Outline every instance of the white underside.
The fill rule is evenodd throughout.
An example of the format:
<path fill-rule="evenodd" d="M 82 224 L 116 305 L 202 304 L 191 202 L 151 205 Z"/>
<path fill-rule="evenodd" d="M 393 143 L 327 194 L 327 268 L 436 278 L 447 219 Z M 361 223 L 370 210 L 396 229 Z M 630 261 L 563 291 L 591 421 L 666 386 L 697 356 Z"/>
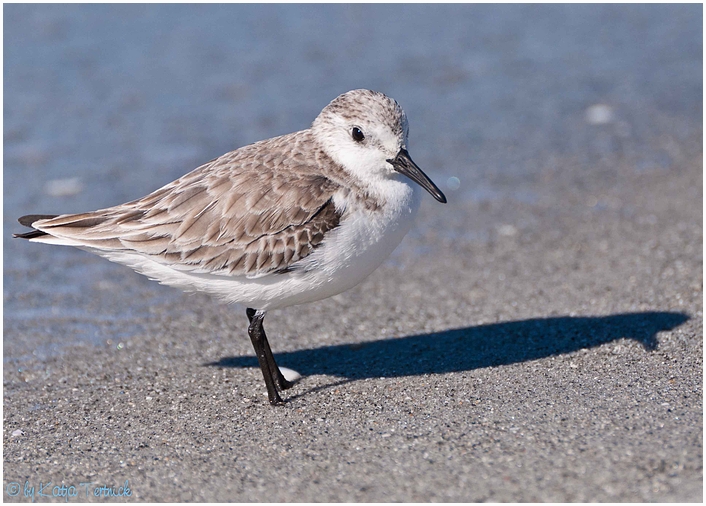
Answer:
<path fill-rule="evenodd" d="M 156 259 L 131 251 L 100 250 L 95 248 L 87 248 L 85 244 L 49 237 L 37 238 L 32 241 L 78 246 L 118 263 L 126 265 L 160 283 L 190 291 L 200 291 L 208 293 L 230 303 L 240 303 L 255 309 L 270 310 L 320 300 L 345 291 L 358 284 L 374 271 L 392 252 L 402 240 L 411 227 L 421 199 L 421 188 L 400 178 L 394 178 L 383 183 L 386 203 L 378 211 L 357 210 L 349 209 L 338 227 L 329 232 L 320 246 L 302 261 L 302 268 L 286 274 L 271 274 L 253 278 L 201 273 L 175 268 Z M 341 208 L 349 206 L 347 202 L 338 202 L 334 199 L 336 206 Z"/>

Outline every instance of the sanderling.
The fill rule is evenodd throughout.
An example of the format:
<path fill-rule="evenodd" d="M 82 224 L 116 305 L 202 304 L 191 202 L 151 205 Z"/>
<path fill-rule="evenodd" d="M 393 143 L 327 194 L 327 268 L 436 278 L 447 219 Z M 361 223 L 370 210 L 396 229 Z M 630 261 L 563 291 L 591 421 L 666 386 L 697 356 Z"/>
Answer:
<path fill-rule="evenodd" d="M 343 292 L 365 279 L 393 251 L 409 230 L 421 201 L 421 186 L 440 202 L 447 202 L 443 193 L 412 160 L 407 150 L 408 126 L 406 115 L 397 102 L 381 93 L 368 90 L 353 90 L 339 96 L 323 109 L 309 129 L 257 142 L 223 155 L 138 200 L 93 212 L 65 215 L 27 215 L 18 221 L 34 230 L 14 236 L 38 242 L 79 247 L 125 265 L 161 283 L 190 291 L 203 291 L 228 302 L 244 304 L 250 324 L 248 330 L 265 381 L 270 403 L 276 405 L 283 402 L 278 392 L 295 384 L 283 376 L 275 361 L 262 324 L 268 310 L 319 300 Z"/>

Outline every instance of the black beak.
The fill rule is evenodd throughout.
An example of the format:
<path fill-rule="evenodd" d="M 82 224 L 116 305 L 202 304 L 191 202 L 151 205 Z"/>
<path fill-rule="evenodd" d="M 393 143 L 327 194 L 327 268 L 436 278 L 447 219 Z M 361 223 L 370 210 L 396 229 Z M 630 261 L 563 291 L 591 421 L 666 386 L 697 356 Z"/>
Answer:
<path fill-rule="evenodd" d="M 438 201 L 445 204 L 447 201 L 446 197 L 422 170 L 414 163 L 406 149 L 401 148 L 395 159 L 385 160 L 392 165 L 396 171 L 408 177 L 425 189 Z"/>

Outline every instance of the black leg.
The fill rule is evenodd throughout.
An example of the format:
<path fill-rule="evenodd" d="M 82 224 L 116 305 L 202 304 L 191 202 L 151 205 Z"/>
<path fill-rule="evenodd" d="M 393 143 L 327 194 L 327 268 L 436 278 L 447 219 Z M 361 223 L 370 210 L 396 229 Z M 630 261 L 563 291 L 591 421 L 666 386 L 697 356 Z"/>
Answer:
<path fill-rule="evenodd" d="M 250 323 L 248 330 L 266 385 L 270 404 L 275 405 L 285 404 L 277 392 L 277 384 L 281 382 L 288 384 L 287 389 L 290 385 L 282 376 L 276 364 L 267 340 L 263 325 L 263 321 L 266 313 L 265 311 L 256 311 L 248 307 L 246 313 L 249 319 Z"/>
<path fill-rule="evenodd" d="M 273 379 L 280 390 L 285 390 L 290 388 L 295 384 L 285 379 L 276 363 L 266 336 L 265 335 L 264 344 L 266 357 L 270 365 L 270 369 L 273 374 Z M 264 328 L 263 330 L 263 336 L 264 334 Z"/>
<path fill-rule="evenodd" d="M 280 391 L 291 388 L 295 383 L 285 379 L 276 363 L 273 355 L 266 335 L 263 327 L 261 323 L 262 342 L 263 342 L 265 356 L 273 381 Z M 249 308 L 245 311 L 251 324 L 257 312 L 254 310 Z M 262 318 L 264 321 L 264 314 Z"/>

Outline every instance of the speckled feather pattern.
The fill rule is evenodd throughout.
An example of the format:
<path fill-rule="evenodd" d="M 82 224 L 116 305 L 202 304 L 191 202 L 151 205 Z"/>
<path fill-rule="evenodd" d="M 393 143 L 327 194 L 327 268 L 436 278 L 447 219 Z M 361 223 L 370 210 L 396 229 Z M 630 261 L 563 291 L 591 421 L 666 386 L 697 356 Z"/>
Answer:
<path fill-rule="evenodd" d="M 316 144 L 309 130 L 261 141 L 226 154 L 198 168 L 177 180 L 138 200 L 117 206 L 88 213 L 61 216 L 35 222 L 34 227 L 56 237 L 80 240 L 85 246 L 98 249 L 129 250 L 155 257 L 162 261 L 199 272 L 255 276 L 291 268 L 321 244 L 326 233 L 339 225 L 344 210 L 336 210 L 332 198 L 336 192 L 349 193 L 363 206 L 373 210 L 378 206 L 349 178 L 341 179 L 345 175 Z"/>
<path fill-rule="evenodd" d="M 395 136 L 399 136 L 407 126 L 406 116 L 400 105 L 394 100 L 381 93 L 371 90 L 355 90 L 359 93 L 354 102 L 347 93 L 333 100 L 321 113 L 320 119 L 325 121 L 334 116 L 339 116 L 349 121 L 364 116 L 377 123 L 385 124 Z M 379 107 L 371 108 L 369 103 L 374 101 Z"/>

